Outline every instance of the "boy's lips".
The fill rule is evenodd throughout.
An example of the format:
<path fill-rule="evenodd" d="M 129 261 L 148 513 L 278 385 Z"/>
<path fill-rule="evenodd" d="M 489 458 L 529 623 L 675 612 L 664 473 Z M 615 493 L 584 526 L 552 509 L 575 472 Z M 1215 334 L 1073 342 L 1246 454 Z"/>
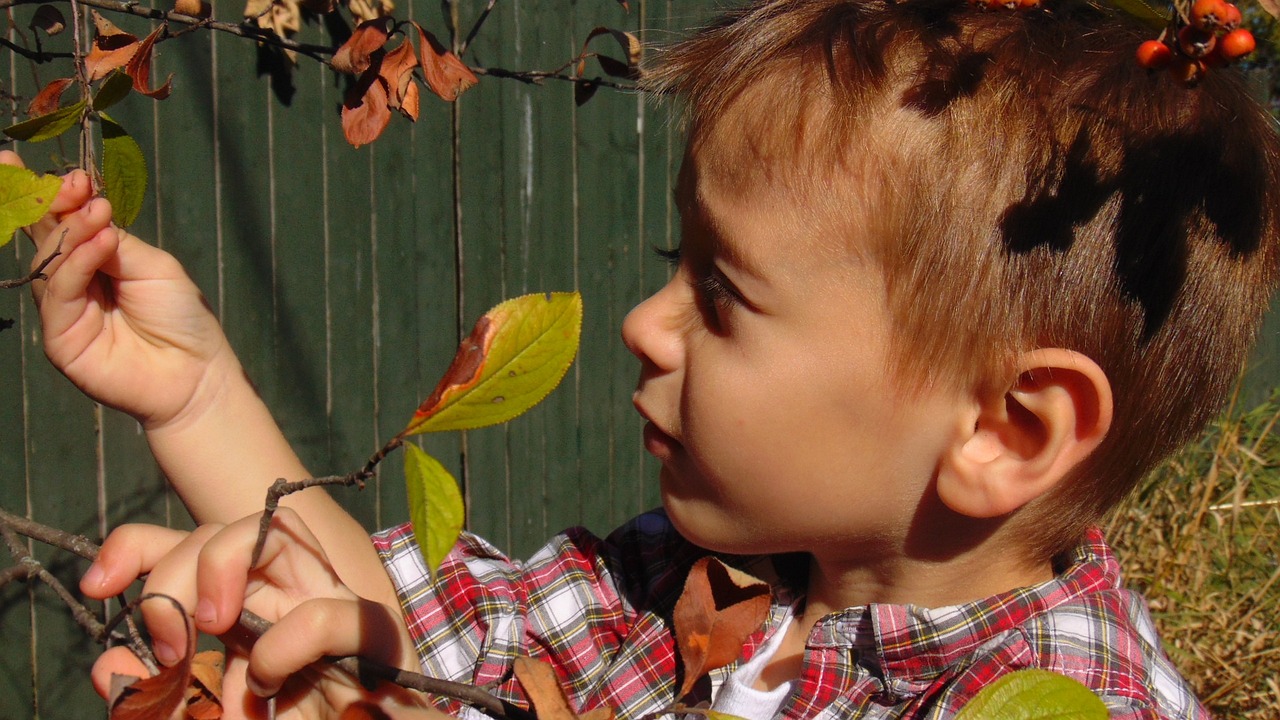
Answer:
<path fill-rule="evenodd" d="M 643 430 L 643 440 L 646 451 L 663 461 L 671 459 L 680 445 L 679 441 L 661 429 L 644 408 L 637 400 L 633 399 L 633 404 L 638 413 L 647 421 Z"/>
<path fill-rule="evenodd" d="M 667 461 L 674 457 L 676 450 L 680 447 L 680 443 L 672 437 L 664 432 L 653 422 L 649 420 L 643 428 L 643 437 L 645 450 L 660 460 Z"/>

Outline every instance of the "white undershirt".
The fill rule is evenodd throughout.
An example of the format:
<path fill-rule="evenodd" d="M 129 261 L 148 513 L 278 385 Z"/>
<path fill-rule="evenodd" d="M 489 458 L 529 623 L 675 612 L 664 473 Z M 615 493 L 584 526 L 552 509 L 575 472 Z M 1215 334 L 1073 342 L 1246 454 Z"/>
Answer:
<path fill-rule="evenodd" d="M 757 690 L 754 686 L 764 668 L 775 655 L 795 615 L 788 614 L 784 621 L 756 652 L 750 660 L 733 671 L 718 692 L 712 706 L 713 710 L 751 720 L 769 720 L 774 717 L 791 692 L 795 680 L 790 680 L 769 691 Z"/>

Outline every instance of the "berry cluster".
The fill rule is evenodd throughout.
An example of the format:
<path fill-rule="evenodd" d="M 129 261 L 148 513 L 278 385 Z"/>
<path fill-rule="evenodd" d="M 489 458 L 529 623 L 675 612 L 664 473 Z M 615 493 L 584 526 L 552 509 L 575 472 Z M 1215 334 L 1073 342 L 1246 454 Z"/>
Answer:
<path fill-rule="evenodd" d="M 1239 27 L 1242 17 L 1239 7 L 1225 0 L 1194 0 L 1188 8 L 1177 2 L 1172 21 L 1158 39 L 1146 41 L 1137 48 L 1136 58 L 1141 66 L 1152 70 L 1166 68 L 1183 83 L 1190 85 L 1200 80 L 1209 68 L 1224 65 L 1239 60 L 1254 51 L 1256 43 L 1251 31 Z"/>

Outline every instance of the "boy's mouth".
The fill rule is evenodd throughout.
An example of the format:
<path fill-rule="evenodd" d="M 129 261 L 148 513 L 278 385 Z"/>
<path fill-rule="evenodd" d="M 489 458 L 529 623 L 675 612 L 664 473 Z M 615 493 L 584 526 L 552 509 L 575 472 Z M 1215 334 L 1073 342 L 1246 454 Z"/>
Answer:
<path fill-rule="evenodd" d="M 664 462 L 672 459 L 681 444 L 674 438 L 664 432 L 653 422 L 649 421 L 645 425 L 643 431 L 643 438 L 646 451 L 658 459 Z"/>

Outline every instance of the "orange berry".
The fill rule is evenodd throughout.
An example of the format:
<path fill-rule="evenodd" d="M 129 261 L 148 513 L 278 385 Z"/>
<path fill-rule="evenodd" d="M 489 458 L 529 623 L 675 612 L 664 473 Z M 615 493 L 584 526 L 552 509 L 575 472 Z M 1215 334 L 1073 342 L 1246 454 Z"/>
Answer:
<path fill-rule="evenodd" d="M 1152 70 L 1166 67 L 1173 58 L 1172 48 L 1158 40 L 1149 40 L 1140 44 L 1136 52 L 1137 61 L 1141 67 Z"/>
<path fill-rule="evenodd" d="M 1216 42 L 1216 38 L 1213 32 L 1205 30 L 1192 26 L 1185 26 L 1178 32 L 1178 40 L 1179 48 L 1184 55 L 1191 58 L 1200 58 L 1209 54 L 1213 49 Z"/>
<path fill-rule="evenodd" d="M 1229 31 L 1237 28 L 1243 20 L 1242 13 L 1236 5 L 1231 3 L 1226 3 L 1226 15 L 1221 24 L 1223 28 Z"/>
<path fill-rule="evenodd" d="M 1019 9 L 1024 10 L 1031 10 L 1039 8 L 1041 5 L 1041 0 L 1019 0 Z"/>
<path fill-rule="evenodd" d="M 1219 44 L 1222 57 L 1229 61 L 1237 60 L 1253 52 L 1256 46 L 1255 38 L 1248 29 L 1236 29 L 1223 36 Z"/>
<path fill-rule="evenodd" d="M 1203 30 L 1213 30 L 1220 26 L 1225 20 L 1228 13 L 1225 0 L 1195 0 L 1191 7 L 1190 16 L 1191 24 Z"/>

